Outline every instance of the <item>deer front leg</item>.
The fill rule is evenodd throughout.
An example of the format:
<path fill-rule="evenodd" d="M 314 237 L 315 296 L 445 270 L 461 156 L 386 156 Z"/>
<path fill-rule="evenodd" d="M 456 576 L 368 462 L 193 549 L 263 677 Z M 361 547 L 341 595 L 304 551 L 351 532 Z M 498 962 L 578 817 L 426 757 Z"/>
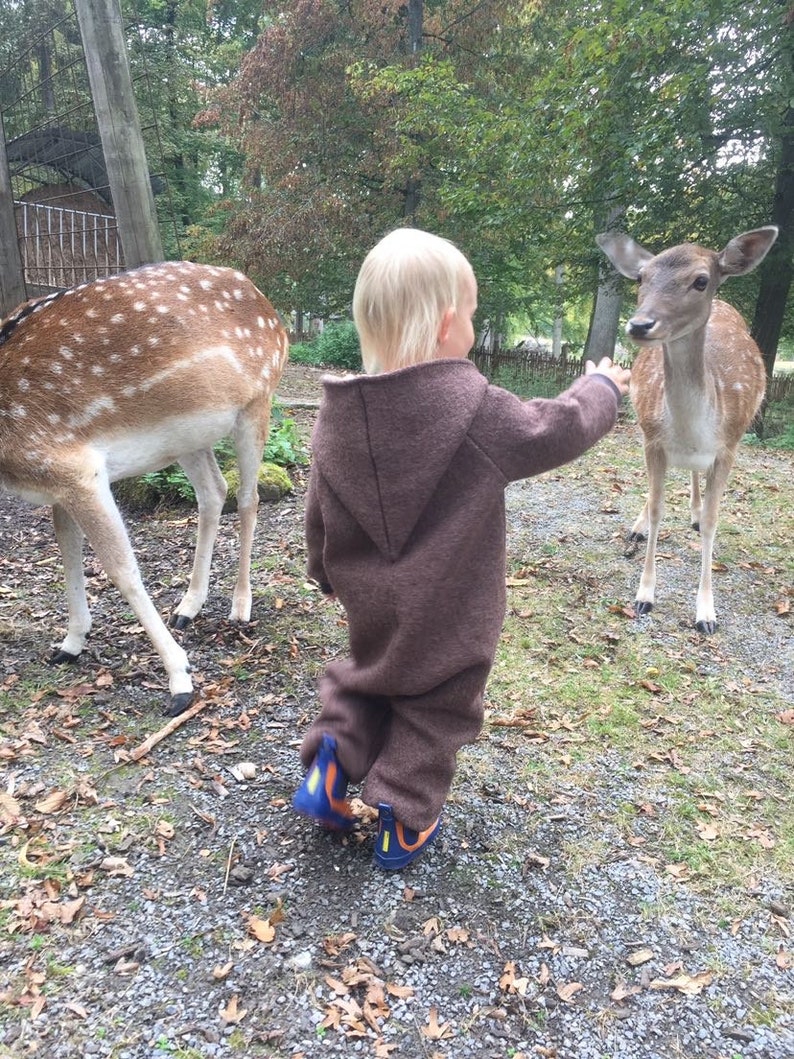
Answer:
<path fill-rule="evenodd" d="M 83 546 L 84 536 L 80 527 L 62 506 L 55 504 L 51 510 L 55 534 L 62 558 L 69 619 L 66 637 L 49 660 L 52 664 L 74 663 L 83 650 L 92 622 L 86 595 L 83 565 Z"/>
<path fill-rule="evenodd" d="M 664 482 L 666 470 L 666 461 L 662 451 L 645 449 L 646 466 L 649 482 L 649 490 L 644 510 L 647 520 L 647 544 L 644 565 L 635 601 L 635 610 L 638 616 L 646 614 L 652 610 L 655 599 L 656 573 L 656 549 L 659 530 L 664 511 Z"/>
<path fill-rule="evenodd" d="M 707 477 L 700 527 L 702 556 L 701 561 L 701 573 L 696 602 L 696 629 L 704 635 L 711 635 L 716 631 L 717 625 L 712 586 L 712 571 L 713 551 L 721 499 L 724 492 L 733 462 L 733 456 L 716 459 Z"/>
<path fill-rule="evenodd" d="M 188 588 L 170 619 L 171 626 L 180 629 L 186 628 L 199 612 L 207 597 L 209 585 L 213 552 L 219 526 L 220 518 L 227 491 L 226 483 L 219 469 L 214 453 L 208 449 L 181 456 L 179 462 L 192 485 L 196 494 L 198 510 L 197 540 L 191 576 Z"/>
<path fill-rule="evenodd" d="M 194 693 L 186 653 L 174 640 L 145 590 L 125 527 L 106 480 L 96 475 L 94 489 L 85 488 L 73 491 L 69 512 L 85 533 L 99 560 L 108 575 L 132 609 L 161 659 L 168 676 L 171 699 L 164 713 L 169 716 L 174 716 L 184 711 L 191 703 Z"/>

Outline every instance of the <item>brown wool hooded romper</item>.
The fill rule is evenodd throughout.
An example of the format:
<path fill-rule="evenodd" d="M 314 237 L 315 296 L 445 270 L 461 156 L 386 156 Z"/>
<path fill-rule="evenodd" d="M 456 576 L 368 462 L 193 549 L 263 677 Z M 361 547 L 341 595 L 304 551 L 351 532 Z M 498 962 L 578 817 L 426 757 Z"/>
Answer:
<path fill-rule="evenodd" d="M 309 767 L 324 732 L 336 738 L 339 763 L 354 783 L 366 778 L 362 798 L 368 804 L 390 803 L 398 820 L 418 831 L 430 826 L 439 814 L 451 785 L 458 748 L 477 737 L 483 721 L 483 693 L 504 619 L 506 544 L 504 491 L 508 483 L 555 468 L 581 455 L 615 425 L 619 391 L 605 375 L 583 376 L 558 398 L 525 401 L 487 382 L 470 360 L 452 359 L 424 363 L 381 375 L 324 380 L 324 395 L 312 439 L 313 460 L 306 505 L 308 575 L 338 597 L 348 616 L 350 656 L 329 664 L 319 686 L 322 710 L 302 741 L 301 759 Z"/>

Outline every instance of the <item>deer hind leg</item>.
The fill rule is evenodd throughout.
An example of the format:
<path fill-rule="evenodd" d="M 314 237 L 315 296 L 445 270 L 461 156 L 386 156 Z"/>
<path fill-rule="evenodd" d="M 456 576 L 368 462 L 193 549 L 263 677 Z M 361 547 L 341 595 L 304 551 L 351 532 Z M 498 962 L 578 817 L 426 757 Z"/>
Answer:
<path fill-rule="evenodd" d="M 50 659 L 51 664 L 58 664 L 75 662 L 83 650 L 92 622 L 86 595 L 83 565 L 83 548 L 84 536 L 80 527 L 62 505 L 55 504 L 52 510 L 53 527 L 62 558 L 69 619 L 66 637 Z"/>
<path fill-rule="evenodd" d="M 97 557 L 108 575 L 132 609 L 161 659 L 168 676 L 171 700 L 164 712 L 169 716 L 174 716 L 184 711 L 192 701 L 194 692 L 186 653 L 174 640 L 145 590 L 125 526 L 111 493 L 108 482 L 99 478 L 96 490 L 85 489 L 73 498 L 68 512 L 83 529 Z"/>
<path fill-rule="evenodd" d="M 639 515 L 635 521 L 629 533 L 628 538 L 629 542 L 635 542 L 647 539 L 649 530 L 649 503 L 647 499 Z"/>
<path fill-rule="evenodd" d="M 690 500 L 691 524 L 693 529 L 699 530 L 702 511 L 702 499 L 700 485 L 699 475 L 697 471 L 693 471 L 691 475 Z"/>
<path fill-rule="evenodd" d="M 240 545 L 238 575 L 233 595 L 230 617 L 233 621 L 249 622 L 251 613 L 252 597 L 250 580 L 252 549 L 259 501 L 258 480 L 260 466 L 269 431 L 271 404 L 271 396 L 267 395 L 246 408 L 239 418 L 233 435 L 236 449 L 239 474 L 239 484 L 237 495 Z"/>
<path fill-rule="evenodd" d="M 716 631 L 717 625 L 712 586 L 712 571 L 713 551 L 721 499 L 725 489 L 733 461 L 732 457 L 725 460 L 718 457 L 707 476 L 700 523 L 701 545 L 701 573 L 696 602 L 696 628 L 701 634 L 710 635 Z"/>
<path fill-rule="evenodd" d="M 208 449 L 181 456 L 179 462 L 197 494 L 198 520 L 196 547 L 189 586 L 172 615 L 170 621 L 171 626 L 180 629 L 186 628 L 199 612 L 208 595 L 213 552 L 223 506 L 226 497 L 227 487 L 212 450 Z"/>
<path fill-rule="evenodd" d="M 649 480 L 649 489 L 644 512 L 647 522 L 647 544 L 644 564 L 639 586 L 636 594 L 635 609 L 638 616 L 646 614 L 652 610 L 655 600 L 656 574 L 656 549 L 659 530 L 664 511 L 664 482 L 666 470 L 666 460 L 661 452 L 646 449 L 645 455 L 647 472 Z"/>

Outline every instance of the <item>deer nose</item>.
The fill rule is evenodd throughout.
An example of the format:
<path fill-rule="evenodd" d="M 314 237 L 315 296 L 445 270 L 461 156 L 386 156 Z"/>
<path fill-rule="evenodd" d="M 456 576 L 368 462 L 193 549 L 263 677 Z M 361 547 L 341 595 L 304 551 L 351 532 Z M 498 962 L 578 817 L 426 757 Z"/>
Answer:
<path fill-rule="evenodd" d="M 657 324 L 656 319 L 643 316 L 635 316 L 628 321 L 627 326 L 627 332 L 630 337 L 640 339 L 647 337 Z"/>

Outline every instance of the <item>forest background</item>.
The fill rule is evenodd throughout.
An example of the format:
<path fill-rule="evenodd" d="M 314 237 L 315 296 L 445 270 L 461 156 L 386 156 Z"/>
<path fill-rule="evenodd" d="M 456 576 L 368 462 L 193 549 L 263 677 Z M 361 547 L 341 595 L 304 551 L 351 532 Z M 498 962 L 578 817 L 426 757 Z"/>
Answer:
<path fill-rule="evenodd" d="M 731 236 L 750 227 L 778 223 L 780 238 L 759 272 L 728 287 L 725 294 L 751 320 L 770 373 L 794 345 L 794 315 L 788 305 L 794 250 L 794 8 L 779 0 L 529 0 L 347 0 L 121 0 L 128 27 L 145 45 L 146 79 L 156 87 L 155 151 L 168 193 L 167 255 L 237 265 L 252 277 L 283 313 L 327 319 L 347 314 L 355 276 L 364 254 L 385 231 L 401 223 L 424 227 L 454 239 L 473 262 L 480 284 L 479 323 L 509 341 L 522 333 L 549 334 L 560 319 L 563 340 L 594 357 L 609 353 L 617 331 L 621 289 L 595 247 L 594 234 L 610 226 L 621 226 L 652 249 L 691 239 L 719 250 Z M 70 0 L 1 0 L 0 22 L 0 101 L 15 97 L 31 28 L 66 7 Z M 141 77 L 140 48 L 130 50 L 134 77 Z M 7 139 L 22 132 L 6 126 Z"/>

